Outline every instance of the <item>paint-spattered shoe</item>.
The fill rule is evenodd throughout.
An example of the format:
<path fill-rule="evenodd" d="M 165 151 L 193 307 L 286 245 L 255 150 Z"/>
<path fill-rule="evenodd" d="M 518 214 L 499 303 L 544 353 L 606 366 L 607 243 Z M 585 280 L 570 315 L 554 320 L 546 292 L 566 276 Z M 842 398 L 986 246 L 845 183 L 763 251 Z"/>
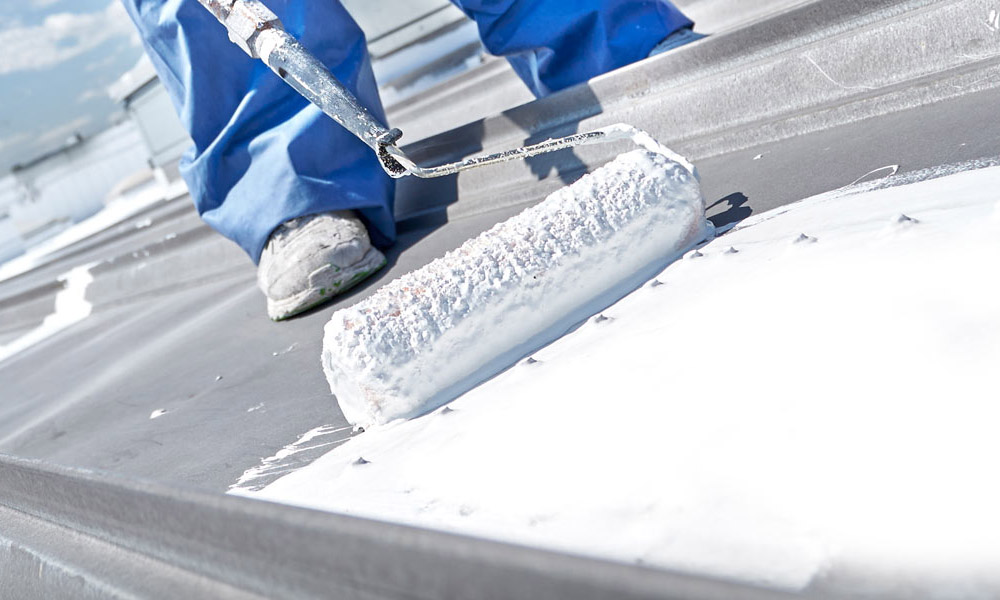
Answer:
<path fill-rule="evenodd" d="M 268 316 L 275 320 L 282 320 L 329 301 L 356 285 L 387 264 L 384 255 L 371 245 L 367 231 L 363 223 L 350 211 L 336 211 L 302 217 L 285 222 L 272 233 L 262 253 L 258 268 L 258 285 L 267 297 Z"/>

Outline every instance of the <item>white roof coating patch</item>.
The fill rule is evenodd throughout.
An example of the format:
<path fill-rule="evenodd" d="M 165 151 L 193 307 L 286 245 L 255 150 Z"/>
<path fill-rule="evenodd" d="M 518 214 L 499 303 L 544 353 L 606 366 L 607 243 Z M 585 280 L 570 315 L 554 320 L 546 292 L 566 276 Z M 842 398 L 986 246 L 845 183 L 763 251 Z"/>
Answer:
<path fill-rule="evenodd" d="M 307 467 L 272 484 L 255 497 L 631 562 L 800 589 L 822 580 L 844 591 L 888 595 L 911 588 L 952 597 L 985 597 L 1000 584 L 1000 483 L 993 475 L 1000 446 L 996 365 L 1000 363 L 1000 202 L 1000 169 L 988 168 L 912 185 L 851 195 L 837 192 L 757 216 L 700 250 L 702 258 L 675 262 L 656 278 L 662 285 L 646 285 L 602 313 L 609 320 L 586 324 L 433 414 L 370 429 Z"/>
<path fill-rule="evenodd" d="M 93 280 L 90 270 L 94 265 L 88 264 L 73 269 L 57 278 L 64 283 L 64 289 L 55 296 L 55 312 L 45 318 L 42 324 L 14 340 L 0 347 L 0 362 L 41 342 L 89 316 L 93 307 L 85 298 L 87 288 Z"/>

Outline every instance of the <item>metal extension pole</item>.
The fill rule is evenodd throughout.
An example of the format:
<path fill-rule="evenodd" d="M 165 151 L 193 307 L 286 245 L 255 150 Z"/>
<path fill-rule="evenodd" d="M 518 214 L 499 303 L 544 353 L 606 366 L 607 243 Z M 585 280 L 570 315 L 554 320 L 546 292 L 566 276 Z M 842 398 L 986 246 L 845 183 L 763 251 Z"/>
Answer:
<path fill-rule="evenodd" d="M 575 134 L 497 153 L 472 157 L 457 162 L 431 167 L 418 167 L 396 144 L 403 134 L 399 129 L 391 129 L 379 122 L 332 74 L 328 69 L 297 40 L 285 31 L 278 17 L 259 0 L 199 0 L 228 30 L 230 39 L 252 57 L 260 59 L 273 71 L 302 95 L 375 151 L 384 170 L 391 176 L 397 178 L 407 175 L 429 178 L 454 174 L 472 168 L 520 159 L 577 146 L 628 139 L 628 135 L 607 130 L 599 130 Z"/>
<path fill-rule="evenodd" d="M 392 143 L 401 136 L 400 130 L 390 130 L 379 122 L 330 72 L 322 63 L 285 30 L 278 17 L 259 0 L 199 0 L 227 29 L 231 40 L 251 57 L 260 59 L 274 72 L 308 100 L 374 150 L 378 151 L 379 145 Z"/>

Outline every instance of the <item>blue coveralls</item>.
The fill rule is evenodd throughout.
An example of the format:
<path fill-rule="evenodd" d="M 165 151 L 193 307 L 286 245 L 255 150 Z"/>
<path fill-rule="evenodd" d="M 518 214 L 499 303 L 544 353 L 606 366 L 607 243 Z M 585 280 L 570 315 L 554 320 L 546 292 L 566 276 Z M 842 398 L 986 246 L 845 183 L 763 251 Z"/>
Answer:
<path fill-rule="evenodd" d="M 290 88 L 259 61 L 250 58 L 229 41 L 224 29 L 196 0 L 122 0 L 143 38 L 146 49 L 194 143 L 181 160 L 180 169 L 202 218 L 212 227 L 241 246 L 256 263 L 272 230 L 291 218 L 332 210 L 356 209 L 365 221 L 374 244 L 384 247 L 394 241 L 393 186 L 371 150 Z M 538 98 L 646 57 L 654 46 L 675 31 L 693 24 L 667 0 L 451 0 L 475 22 L 487 51 L 505 57 Z M 290 33 L 301 40 L 370 111 L 385 123 L 363 33 L 338 0 L 266 0 Z"/>

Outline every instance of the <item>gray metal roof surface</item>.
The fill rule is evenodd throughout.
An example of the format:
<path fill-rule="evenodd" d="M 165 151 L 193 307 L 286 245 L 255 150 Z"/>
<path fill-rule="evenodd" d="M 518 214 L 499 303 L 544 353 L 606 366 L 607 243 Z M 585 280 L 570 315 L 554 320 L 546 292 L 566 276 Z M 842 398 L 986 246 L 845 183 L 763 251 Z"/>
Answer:
<path fill-rule="evenodd" d="M 368 284 L 335 304 L 280 325 L 264 319 L 263 299 L 254 287 L 254 268 L 232 244 L 209 232 L 183 200 L 155 207 L 125 223 L 65 249 L 49 264 L 0 284 L 0 311 L 20 332 L 41 321 L 51 308 L 56 276 L 79 264 L 100 260 L 88 296 L 96 311 L 85 322 L 0 364 L 4 400 L 0 406 L 0 451 L 100 468 L 223 491 L 243 471 L 319 424 L 344 424 L 318 366 L 321 330 L 331 310 L 371 293 L 381 283 L 421 265 L 518 210 L 611 155 L 606 148 L 489 169 L 442 182 L 404 181 L 399 188 L 400 242 L 389 252 L 390 266 Z M 479 146 L 489 149 L 621 120 L 641 126 L 697 162 L 712 217 L 719 225 L 854 181 L 875 168 L 897 164 L 907 171 L 996 154 L 997 119 L 988 118 L 996 96 L 998 36 L 984 25 L 987 3 L 970 0 L 946 2 L 856 2 L 842 0 L 808 3 L 668 55 L 649 60 L 546 99 L 523 105 L 417 142 L 410 149 L 433 162 Z M 498 84 L 465 90 L 472 111 L 520 84 L 506 76 Z M 463 117 L 450 107 L 438 108 L 417 120 L 435 122 L 441 129 Z M 838 84 L 830 73 L 850 62 L 854 69 L 837 74 L 856 83 Z M 900 44 L 922 50 L 903 61 Z M 156 408 L 170 411 L 161 420 L 147 418 Z M 132 223 L 148 217 L 153 225 L 137 230 Z M 444 98 L 452 94 L 454 83 L 436 90 Z M 859 47 L 857 56 L 844 55 L 849 47 Z M 952 41 L 935 51 L 941 37 Z M 811 63 L 831 65 L 822 72 Z M 407 121 L 393 122 L 408 131 Z"/>
<path fill-rule="evenodd" d="M 53 262 L 0 284 L 0 312 L 21 332 L 50 313 L 58 275 L 79 264 L 101 260 L 86 296 L 96 309 L 86 321 L 0 364 L 3 398 L 0 408 L 0 451 L 222 491 L 244 471 L 318 425 L 345 425 L 318 366 L 322 326 L 335 308 L 365 296 L 385 281 L 425 263 L 534 201 L 611 155 L 605 148 L 583 153 L 488 169 L 444 182 L 403 181 L 399 190 L 400 242 L 389 252 L 390 267 L 338 303 L 282 324 L 264 318 L 264 300 L 255 287 L 253 265 L 231 244 L 204 227 L 184 199 L 158 206 L 59 253 Z M 983 25 L 987 4 L 969 0 L 948 2 L 855 2 L 842 0 L 812 3 L 623 70 L 555 96 L 479 120 L 413 144 L 411 150 L 433 162 L 479 146 L 489 149 L 616 121 L 638 124 L 697 162 L 711 216 L 719 225 L 855 181 L 873 169 L 898 164 L 903 172 L 996 154 L 997 120 L 988 117 L 996 99 L 998 36 Z M 861 45 L 854 70 L 840 75 L 865 84 L 846 90 L 809 63 L 844 65 L 843 47 Z M 950 46 L 936 56 L 914 37 L 927 34 L 969 43 L 968 59 L 952 65 Z M 882 65 L 879 53 L 900 52 L 900 38 L 923 53 Z M 467 91 L 471 109 L 498 97 L 496 85 Z M 455 122 L 454 110 L 440 108 L 420 119 Z M 751 83 L 755 89 L 725 88 L 726 82 Z M 148 217 L 153 225 L 137 230 L 133 224 Z M 150 412 L 161 408 L 169 413 L 150 421 Z M 437 92 L 447 97 L 453 89 L 446 85 Z M 510 78 L 500 88 L 521 85 Z"/>

